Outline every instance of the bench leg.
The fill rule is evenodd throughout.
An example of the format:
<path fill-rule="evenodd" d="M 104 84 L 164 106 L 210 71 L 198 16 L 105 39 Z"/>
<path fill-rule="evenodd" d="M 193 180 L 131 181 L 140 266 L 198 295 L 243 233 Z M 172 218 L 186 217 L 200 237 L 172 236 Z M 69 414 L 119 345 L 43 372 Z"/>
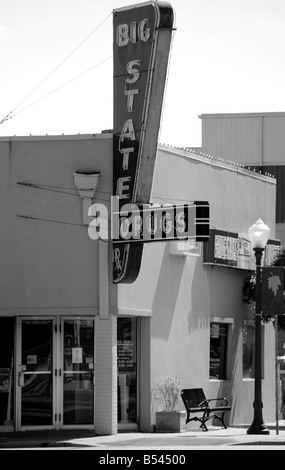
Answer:
<path fill-rule="evenodd" d="M 192 417 L 194 418 L 188 419 L 186 420 L 186 424 L 191 421 L 199 421 L 201 423 L 200 428 L 204 429 L 202 430 L 204 431 L 208 431 L 208 429 L 205 423 L 207 420 L 208 419 L 204 419 L 204 414 L 202 418 L 196 417 Z"/>
<path fill-rule="evenodd" d="M 207 410 L 202 414 L 204 415 L 200 418 L 196 416 L 190 419 L 190 412 L 188 416 L 187 414 L 186 424 L 189 422 L 194 421 L 198 421 L 201 423 L 200 428 L 204 431 L 208 431 L 208 429 L 206 425 L 206 423 L 209 419 L 213 419 L 215 418 L 221 421 L 221 422 L 225 429 L 227 429 L 227 427 L 224 421 L 225 411 L 221 413 L 221 415 L 214 414 L 213 416 L 210 416 L 211 412 L 211 410 Z"/>
<path fill-rule="evenodd" d="M 221 415 L 214 414 L 213 416 L 210 416 L 211 412 L 211 410 L 207 410 L 209 411 L 205 411 L 201 420 L 200 420 L 202 424 L 201 425 L 200 427 L 205 431 L 208 431 L 208 429 L 206 425 L 206 423 L 209 419 L 213 419 L 216 418 L 220 420 L 226 430 L 227 428 L 227 427 L 224 421 L 225 411 L 221 413 Z"/>
<path fill-rule="evenodd" d="M 208 431 L 208 429 L 205 423 L 207 421 L 203 421 L 201 424 L 200 429 L 201 427 L 204 432 L 207 431 Z"/>
<path fill-rule="evenodd" d="M 226 430 L 227 428 L 227 427 L 224 421 L 224 418 L 225 412 L 222 412 L 221 416 L 214 414 L 214 418 L 219 419 L 223 425 Z"/>

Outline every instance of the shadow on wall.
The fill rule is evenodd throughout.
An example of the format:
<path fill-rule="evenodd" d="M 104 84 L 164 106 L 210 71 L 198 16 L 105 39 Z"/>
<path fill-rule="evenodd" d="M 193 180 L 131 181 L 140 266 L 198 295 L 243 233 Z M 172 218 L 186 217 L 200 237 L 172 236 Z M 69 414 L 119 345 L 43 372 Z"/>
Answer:
<path fill-rule="evenodd" d="M 235 318 L 231 326 L 227 350 L 227 375 L 226 380 L 217 381 L 217 396 L 226 397 L 231 407 L 231 412 L 226 414 L 226 424 L 244 424 L 244 419 L 251 411 L 252 404 L 244 402 L 247 396 L 243 381 L 243 319 L 246 318 L 246 307 L 242 300 L 242 289 L 244 277 L 244 273 L 235 270 L 230 272 L 232 281 L 227 288 L 228 294 L 224 299 L 227 316 Z M 214 387 L 215 383 L 210 383 L 210 386 Z M 224 276 L 226 276 L 226 272 L 223 270 Z M 224 277 L 222 282 L 225 282 Z"/>
<path fill-rule="evenodd" d="M 191 280 L 190 288 L 189 305 L 188 328 L 189 334 L 193 331 L 200 330 L 204 330 L 209 328 L 210 316 L 211 309 L 210 298 L 209 294 L 210 290 L 208 279 L 207 272 L 204 267 L 203 262 L 203 253 L 199 259 L 198 257 L 199 262 L 196 261 Z"/>
<path fill-rule="evenodd" d="M 151 319 L 153 332 L 161 339 L 168 340 L 173 327 L 174 316 L 178 314 L 185 318 L 188 331 L 188 344 L 181 345 L 177 353 L 181 360 L 179 367 L 183 370 L 184 384 L 186 388 L 202 387 L 207 397 L 213 398 L 218 397 L 226 397 L 232 408 L 231 413 L 227 413 L 226 424 L 232 423 L 237 412 L 239 388 L 238 384 L 242 375 L 242 367 L 240 353 L 240 339 L 243 317 L 243 309 L 242 298 L 238 291 L 237 284 L 242 286 L 241 275 L 232 272 L 230 280 L 227 272 L 219 273 L 203 265 L 202 257 L 185 259 L 179 256 L 169 256 L 169 251 L 166 243 L 162 259 L 160 273 L 152 307 L 153 315 Z M 211 316 L 230 316 L 234 315 L 228 353 L 228 380 L 209 380 L 210 324 Z M 189 363 L 185 355 L 188 351 L 191 343 L 191 357 L 196 359 Z M 223 287 L 226 292 L 223 296 Z"/>
<path fill-rule="evenodd" d="M 179 293 L 181 286 L 181 282 L 185 265 L 185 260 L 183 257 L 169 256 L 169 250 L 168 245 L 166 242 L 163 257 L 161 264 L 161 269 L 152 307 L 154 314 L 152 317 L 153 331 L 159 332 L 159 337 L 166 339 L 168 338 L 171 330 L 171 326 Z M 163 317 L 163 323 L 161 320 Z"/>
<path fill-rule="evenodd" d="M 229 279 L 227 271 L 219 271 L 224 268 L 210 267 L 205 267 L 201 261 L 196 265 L 191 288 L 191 306 L 188 319 L 188 328 L 189 334 L 195 332 L 195 338 L 193 335 L 193 354 L 197 359 L 192 367 L 192 375 L 189 379 L 188 387 L 194 387 L 203 388 L 207 398 L 226 397 L 232 409 L 230 413 L 226 413 L 225 418 L 226 425 L 233 422 L 236 412 L 238 397 L 237 398 L 238 389 L 237 385 L 242 375 L 242 368 L 240 350 L 240 339 L 243 317 L 242 313 L 244 308 L 241 295 L 242 289 L 242 276 L 233 271 Z M 210 327 L 211 317 L 232 317 L 234 314 L 234 321 L 231 325 L 231 329 L 229 337 L 227 361 L 227 380 L 210 380 Z M 214 420 L 212 424 L 220 426 L 220 422 Z M 237 287 L 240 283 L 240 295 Z M 235 280 L 232 279 L 236 276 Z"/>
<path fill-rule="evenodd" d="M 228 371 L 230 371 L 230 375 L 229 380 L 221 381 L 218 383 L 217 394 L 218 397 L 223 397 L 227 398 L 228 403 L 231 407 L 230 413 L 225 413 L 225 421 L 226 425 L 230 425 L 234 423 L 236 412 L 238 398 L 237 395 L 237 387 L 235 387 L 235 382 L 238 378 L 240 371 L 238 371 L 238 367 L 239 341 L 241 330 L 240 325 L 234 324 L 232 333 L 231 354 L 228 359 L 229 361 L 228 367 Z M 213 425 L 220 425 L 219 421 L 214 419 L 213 421 Z"/>
<path fill-rule="evenodd" d="M 161 265 L 161 269 L 152 307 L 153 314 L 152 319 L 153 327 L 153 331 L 157 332 L 158 336 L 164 339 L 168 339 L 169 337 L 175 312 L 179 306 L 182 310 L 187 312 L 188 320 L 188 330 L 189 334 L 198 330 L 204 330 L 209 328 L 209 315 L 210 307 L 209 302 L 208 287 L 204 288 L 207 283 L 206 274 L 202 262 L 202 258 L 195 257 L 190 259 L 180 256 L 175 256 L 169 255 L 169 249 L 166 243 Z M 163 317 L 163 322 L 160 321 Z"/>

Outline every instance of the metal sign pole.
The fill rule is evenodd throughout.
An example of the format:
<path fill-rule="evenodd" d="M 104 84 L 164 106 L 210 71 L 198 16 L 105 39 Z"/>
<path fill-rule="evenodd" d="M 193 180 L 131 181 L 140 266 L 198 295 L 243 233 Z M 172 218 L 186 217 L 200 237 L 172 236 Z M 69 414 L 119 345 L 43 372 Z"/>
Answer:
<path fill-rule="evenodd" d="M 275 315 L 275 368 L 276 388 L 275 386 L 276 392 L 276 433 L 278 436 L 279 432 L 279 383 L 278 362 L 278 315 Z"/>

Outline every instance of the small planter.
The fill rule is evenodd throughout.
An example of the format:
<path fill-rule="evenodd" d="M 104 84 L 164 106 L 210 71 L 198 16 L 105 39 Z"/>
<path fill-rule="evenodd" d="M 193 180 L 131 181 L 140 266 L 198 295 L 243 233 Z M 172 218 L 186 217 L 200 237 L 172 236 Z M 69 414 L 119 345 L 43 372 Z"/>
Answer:
<path fill-rule="evenodd" d="M 156 432 L 175 432 L 177 433 L 186 431 L 186 411 L 160 411 L 156 413 Z"/>

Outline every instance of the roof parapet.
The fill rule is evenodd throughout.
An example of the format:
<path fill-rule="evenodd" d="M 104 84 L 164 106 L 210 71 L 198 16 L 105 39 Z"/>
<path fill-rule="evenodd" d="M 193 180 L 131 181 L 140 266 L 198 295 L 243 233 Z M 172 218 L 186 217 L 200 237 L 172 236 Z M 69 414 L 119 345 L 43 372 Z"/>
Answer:
<path fill-rule="evenodd" d="M 223 167 L 223 168 L 253 177 L 268 181 L 276 184 L 276 180 L 275 176 L 268 173 L 263 174 L 261 171 L 259 172 L 256 171 L 249 166 L 244 165 L 230 160 L 226 160 L 220 157 L 215 157 L 209 154 L 201 152 L 198 154 L 192 149 L 188 147 L 175 147 L 163 144 L 159 144 L 158 147 L 163 150 L 170 151 L 169 149 L 181 156 L 194 159 L 215 166 Z"/>

